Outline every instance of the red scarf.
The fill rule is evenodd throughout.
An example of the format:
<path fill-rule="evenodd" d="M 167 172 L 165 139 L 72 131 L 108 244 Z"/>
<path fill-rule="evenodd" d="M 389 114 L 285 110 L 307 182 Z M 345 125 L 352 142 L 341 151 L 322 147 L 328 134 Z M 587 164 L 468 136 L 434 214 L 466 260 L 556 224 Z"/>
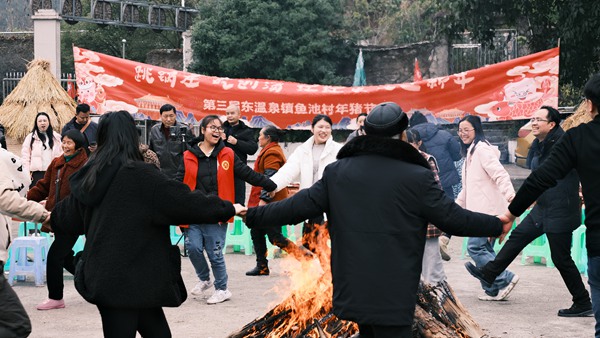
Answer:
<path fill-rule="evenodd" d="M 218 196 L 222 199 L 235 203 L 234 166 L 235 157 L 232 149 L 227 147 L 223 147 L 217 156 L 217 174 Z M 184 152 L 183 157 L 185 171 L 184 176 L 183 183 L 187 185 L 192 191 L 196 189 L 198 170 L 198 157 L 188 150 Z M 232 218 L 227 222 L 233 222 L 233 218 Z M 182 227 L 187 227 L 187 225 L 182 225 Z"/>
<path fill-rule="evenodd" d="M 260 199 L 260 195 L 263 188 L 259 186 L 252 186 L 251 191 L 248 202 L 248 207 L 253 207 L 258 206 Z M 254 164 L 254 171 L 264 175 L 264 170 L 259 172 L 259 168 L 263 154 L 269 149 L 277 145 L 277 142 L 271 142 L 265 146 L 258 155 Z"/>

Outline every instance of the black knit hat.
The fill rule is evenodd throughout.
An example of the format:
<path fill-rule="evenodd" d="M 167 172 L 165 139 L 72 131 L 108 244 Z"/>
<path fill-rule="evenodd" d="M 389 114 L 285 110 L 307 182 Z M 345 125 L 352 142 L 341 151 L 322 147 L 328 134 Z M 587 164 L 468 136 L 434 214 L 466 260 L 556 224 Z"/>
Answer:
<path fill-rule="evenodd" d="M 408 127 L 408 117 L 396 103 L 392 102 L 386 102 L 375 106 L 367 116 L 364 123 L 364 129 L 367 135 L 390 137 L 396 135 L 400 134 Z"/>
<path fill-rule="evenodd" d="M 78 149 L 84 146 L 85 142 L 85 139 L 83 135 L 80 131 L 75 129 L 72 129 L 67 131 L 62 134 L 61 140 L 65 137 L 67 137 L 72 140 L 75 144 L 75 149 Z"/>
<path fill-rule="evenodd" d="M 427 118 L 420 112 L 419 111 L 415 111 L 412 115 L 410 119 L 409 118 L 409 123 L 411 127 L 415 126 L 419 124 L 426 123 L 428 122 Z"/>

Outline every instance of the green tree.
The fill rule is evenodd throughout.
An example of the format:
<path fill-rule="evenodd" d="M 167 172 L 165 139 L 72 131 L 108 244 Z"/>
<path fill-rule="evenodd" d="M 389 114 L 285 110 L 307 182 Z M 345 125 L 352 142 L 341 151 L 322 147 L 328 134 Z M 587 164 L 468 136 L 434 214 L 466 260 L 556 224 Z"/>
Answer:
<path fill-rule="evenodd" d="M 370 45 L 394 45 L 418 42 L 428 40 L 436 40 L 438 32 L 434 18 L 435 11 L 434 0 L 352 0 L 346 2 L 345 13 L 345 25 L 351 40 Z"/>
<path fill-rule="evenodd" d="M 156 31 L 149 29 L 134 29 L 118 26 L 107 26 L 103 27 L 99 25 L 91 23 L 80 22 L 74 25 L 62 23 L 61 48 L 62 61 L 61 68 L 64 72 L 73 72 L 74 63 L 73 60 L 72 45 L 79 47 L 118 57 L 122 57 L 122 39 L 126 40 L 125 50 L 127 59 L 145 63 L 147 53 L 152 50 L 157 49 L 167 49 L 180 48 L 182 39 L 180 33 L 172 31 Z"/>
<path fill-rule="evenodd" d="M 339 84 L 345 67 L 356 57 L 343 32 L 343 11 L 339 0 L 249 0 L 245 1 L 231 0 L 209 0 L 200 6 L 201 17 L 193 28 L 193 48 L 194 62 L 191 67 L 191 71 L 208 75 L 241 78 L 261 78 L 324 84 Z"/>
<path fill-rule="evenodd" d="M 451 39 L 466 31 L 471 32 L 476 40 L 483 42 L 491 42 L 495 28 L 517 27 L 520 35 L 526 37 L 526 42 L 533 52 L 539 51 L 557 46 L 560 38 L 561 49 L 560 62 L 560 74 L 561 82 L 580 89 L 591 74 L 600 70 L 600 30 L 596 24 L 600 19 L 600 8 L 594 1 L 584 0 L 524 0 L 520 1 L 504 0 L 483 1 L 477 0 L 436 0 L 437 17 L 443 30 Z"/>

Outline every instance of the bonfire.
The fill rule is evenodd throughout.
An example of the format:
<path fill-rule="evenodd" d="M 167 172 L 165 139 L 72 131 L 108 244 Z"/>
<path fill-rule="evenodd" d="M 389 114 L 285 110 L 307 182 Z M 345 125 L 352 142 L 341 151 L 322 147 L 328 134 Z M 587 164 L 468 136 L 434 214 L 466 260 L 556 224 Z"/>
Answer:
<path fill-rule="evenodd" d="M 230 334 L 229 338 L 251 337 L 256 338 L 306 337 L 315 338 L 341 338 L 350 337 L 358 333 L 358 327 L 355 323 L 341 320 L 332 313 L 332 295 L 333 291 L 331 274 L 329 262 L 330 250 L 327 245 L 328 233 L 321 229 L 318 253 L 320 264 L 315 261 L 302 263 L 290 262 L 289 267 L 291 276 L 290 281 L 291 294 L 261 317 L 249 323 L 237 332 Z M 413 326 L 413 337 L 481 337 L 485 334 L 456 297 L 450 286 L 443 282 L 435 286 L 431 286 L 421 283 L 418 290 L 418 297 Z"/>
<path fill-rule="evenodd" d="M 22 141 L 32 130 L 37 112 L 46 112 L 54 129 L 59 131 L 75 114 L 76 105 L 74 101 L 62 87 L 58 81 L 50 71 L 50 63 L 42 59 L 35 59 L 28 64 L 28 71 L 11 93 L 5 98 L 3 103 L 0 107 L 0 122 L 6 129 L 7 136 Z"/>

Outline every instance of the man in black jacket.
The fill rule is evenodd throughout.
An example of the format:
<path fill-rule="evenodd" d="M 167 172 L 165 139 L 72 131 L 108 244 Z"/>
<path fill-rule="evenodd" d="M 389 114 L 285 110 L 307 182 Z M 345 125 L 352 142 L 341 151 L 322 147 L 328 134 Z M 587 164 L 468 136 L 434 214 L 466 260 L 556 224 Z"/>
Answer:
<path fill-rule="evenodd" d="M 364 127 L 367 135 L 348 142 L 338 153 L 338 161 L 327 166 L 321 179 L 308 189 L 301 190 L 291 198 L 248 210 L 246 224 L 250 227 L 269 227 L 295 223 L 326 213 L 331 240 L 331 267 L 333 287 L 333 312 L 338 318 L 358 322 L 361 337 L 412 337 L 411 328 L 414 314 L 427 228 L 429 222 L 448 232 L 461 236 L 492 236 L 508 232 L 511 223 L 503 223 L 495 217 L 462 209 L 440 189 L 427 162 L 415 148 L 400 139 L 408 124 L 408 119 L 397 104 L 388 102 L 377 105 L 368 115 Z"/>
<path fill-rule="evenodd" d="M 585 103 L 593 119 L 591 122 L 569 129 L 555 145 L 549 156 L 540 167 L 529 175 L 509 206 L 505 216 L 513 220 L 520 215 L 546 190 L 556 185 L 557 181 L 568 175 L 572 169 L 576 170 L 580 178 L 585 205 L 586 245 L 588 253 L 588 282 L 590 286 L 593 312 L 596 320 L 595 329 L 595 336 L 600 338 L 600 161 L 598 157 L 600 153 L 600 119 L 598 112 L 600 105 L 600 74 L 594 74 L 584 87 Z"/>
<path fill-rule="evenodd" d="M 255 139 L 254 132 L 244 122 L 240 121 L 241 115 L 239 106 L 235 105 L 230 105 L 226 110 L 226 119 L 228 120 L 223 123 L 224 132 L 222 136 L 226 146 L 234 150 L 235 153 L 245 165 L 247 163 L 247 157 L 257 152 L 258 144 Z M 235 202 L 239 204 L 245 205 L 246 193 L 245 181 L 236 177 L 235 182 Z"/>
<path fill-rule="evenodd" d="M 89 156 L 91 152 L 95 151 L 97 144 L 96 136 L 98 127 L 97 123 L 92 121 L 90 115 L 90 106 L 86 103 L 77 105 L 76 110 L 76 115 L 64 126 L 62 130 L 62 135 L 67 131 L 74 129 L 79 130 L 83 134 L 85 141 L 83 148 L 85 149 L 88 156 Z"/>
<path fill-rule="evenodd" d="M 581 217 L 579 203 L 579 180 L 575 170 L 571 170 L 565 178 L 558 181 L 555 187 L 547 190 L 537 199 L 536 204 L 528 215 L 512 232 L 507 242 L 499 252 L 494 260 L 479 268 L 468 261 L 465 265 L 468 271 L 475 277 L 488 284 L 492 284 L 498 275 L 503 272 L 525 247 L 534 240 L 545 233 L 551 250 L 551 258 L 572 296 L 573 306 L 567 309 L 558 310 L 558 316 L 567 317 L 588 316 L 592 314 L 592 307 L 589 295 L 582 281 L 581 276 L 571 256 L 572 232 L 581 225 Z M 532 133 L 536 137 L 528 153 L 527 164 L 532 170 L 536 170 L 548 157 L 552 148 L 565 132 L 560 126 L 560 114 L 555 108 L 544 106 L 535 112 L 532 119 Z"/>
<path fill-rule="evenodd" d="M 159 159 L 161 171 L 170 178 L 175 178 L 177 171 L 183 162 L 183 152 L 187 149 L 185 143 L 193 140 L 193 135 L 188 127 L 176 121 L 176 108 L 168 103 L 160 107 L 161 123 L 154 125 L 151 129 L 149 139 L 149 149 L 155 152 Z"/>

